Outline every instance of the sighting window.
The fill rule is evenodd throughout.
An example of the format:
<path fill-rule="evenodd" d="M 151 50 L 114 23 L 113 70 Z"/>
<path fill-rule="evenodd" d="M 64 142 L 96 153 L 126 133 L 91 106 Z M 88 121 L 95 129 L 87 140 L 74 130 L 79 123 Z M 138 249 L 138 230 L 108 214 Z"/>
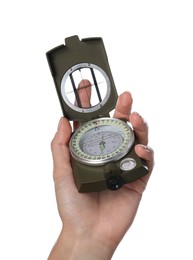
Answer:
<path fill-rule="evenodd" d="M 61 82 L 61 90 L 62 96 L 66 104 L 74 110 L 81 112 L 92 112 L 97 110 L 104 105 L 107 101 L 110 95 L 110 82 L 108 77 L 106 73 L 99 67 L 93 64 L 87 63 L 82 63 L 74 66 L 69 69 L 65 74 Z"/>

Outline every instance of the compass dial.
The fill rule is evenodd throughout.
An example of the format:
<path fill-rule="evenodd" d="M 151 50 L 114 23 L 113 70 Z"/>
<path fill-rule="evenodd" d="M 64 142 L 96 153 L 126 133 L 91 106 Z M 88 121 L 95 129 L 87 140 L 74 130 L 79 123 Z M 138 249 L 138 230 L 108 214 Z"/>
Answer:
<path fill-rule="evenodd" d="M 91 165 L 102 165 L 108 162 L 116 161 L 126 155 L 131 148 L 134 142 L 134 135 L 133 131 L 129 125 L 123 121 L 118 119 L 110 118 L 100 118 L 88 122 L 79 127 L 72 137 L 70 143 L 70 150 L 71 154 L 75 159 L 84 164 Z"/>

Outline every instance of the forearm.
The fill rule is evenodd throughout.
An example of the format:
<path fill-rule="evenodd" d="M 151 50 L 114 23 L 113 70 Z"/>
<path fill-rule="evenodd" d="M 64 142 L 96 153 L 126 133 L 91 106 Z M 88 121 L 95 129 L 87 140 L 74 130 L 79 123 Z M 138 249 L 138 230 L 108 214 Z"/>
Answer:
<path fill-rule="evenodd" d="M 88 237 L 85 235 L 75 236 L 71 234 L 68 234 L 68 232 L 62 231 L 57 241 L 52 250 L 48 259 L 49 260 L 78 260 L 76 259 L 83 260 L 91 260 L 89 259 L 96 260 L 94 259 L 99 260 L 97 259 L 104 260 L 110 260 L 114 252 L 110 247 L 94 238 Z"/>

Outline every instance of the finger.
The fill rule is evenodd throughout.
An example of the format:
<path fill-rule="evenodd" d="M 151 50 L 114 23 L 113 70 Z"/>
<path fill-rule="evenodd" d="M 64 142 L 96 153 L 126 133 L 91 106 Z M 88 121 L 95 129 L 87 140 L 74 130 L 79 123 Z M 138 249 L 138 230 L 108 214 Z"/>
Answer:
<path fill-rule="evenodd" d="M 79 83 L 78 88 L 78 94 L 80 101 L 82 107 L 85 108 L 86 108 L 91 106 L 90 102 L 91 96 L 91 84 L 89 80 L 84 79 Z M 77 102 L 74 103 L 77 105 Z"/>
<path fill-rule="evenodd" d="M 139 144 L 138 143 L 135 147 L 135 151 L 138 156 L 146 161 L 147 166 L 149 171 L 149 174 L 147 176 L 143 177 L 143 180 L 146 184 L 148 180 L 153 169 L 154 165 L 154 153 L 153 149 L 148 146 L 143 145 Z"/>
<path fill-rule="evenodd" d="M 84 80 L 81 81 L 78 86 L 78 94 L 80 101 L 80 103 L 83 108 L 87 108 L 91 106 L 90 102 L 91 98 L 91 84 L 89 80 L 84 79 Z M 78 128 L 79 124 L 76 120 L 74 123 L 74 130 L 76 130 Z M 77 101 L 75 101 L 75 105 L 77 106 Z"/>
<path fill-rule="evenodd" d="M 125 92 L 119 96 L 117 102 L 115 109 L 114 115 L 113 117 L 121 119 L 125 119 L 129 121 L 129 116 L 131 112 L 132 104 L 133 100 L 130 92 Z"/>
<path fill-rule="evenodd" d="M 149 171 L 150 172 L 143 177 L 133 182 L 128 183 L 124 186 L 130 190 L 135 191 L 141 196 L 145 189 L 148 181 L 151 175 L 154 165 L 154 154 L 153 150 L 149 147 L 144 145 L 139 144 L 135 146 L 135 151 L 139 157 L 145 160 Z"/>
<path fill-rule="evenodd" d="M 54 167 L 54 180 L 64 176 L 71 169 L 69 152 L 68 145 L 70 139 L 71 133 L 71 128 L 70 124 L 66 118 L 61 118 L 59 124 L 58 129 L 51 143 L 51 147 L 53 159 Z"/>
<path fill-rule="evenodd" d="M 147 145 L 148 141 L 148 126 L 144 119 L 136 112 L 133 112 L 129 117 L 131 123 L 134 129 L 134 131 L 139 143 L 145 145 Z"/>

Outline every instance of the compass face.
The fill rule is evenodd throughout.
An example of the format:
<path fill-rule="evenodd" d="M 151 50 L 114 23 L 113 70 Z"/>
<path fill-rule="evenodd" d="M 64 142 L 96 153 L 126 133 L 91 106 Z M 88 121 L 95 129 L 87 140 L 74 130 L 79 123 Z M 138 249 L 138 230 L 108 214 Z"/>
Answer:
<path fill-rule="evenodd" d="M 131 148 L 134 142 L 134 135 L 133 131 L 130 126 L 121 120 L 112 118 L 102 118 L 90 121 L 81 126 L 77 130 L 73 135 L 70 142 L 70 150 L 71 154 L 75 159 L 84 164 L 91 165 L 102 165 L 108 162 L 116 161 L 126 155 Z"/>

